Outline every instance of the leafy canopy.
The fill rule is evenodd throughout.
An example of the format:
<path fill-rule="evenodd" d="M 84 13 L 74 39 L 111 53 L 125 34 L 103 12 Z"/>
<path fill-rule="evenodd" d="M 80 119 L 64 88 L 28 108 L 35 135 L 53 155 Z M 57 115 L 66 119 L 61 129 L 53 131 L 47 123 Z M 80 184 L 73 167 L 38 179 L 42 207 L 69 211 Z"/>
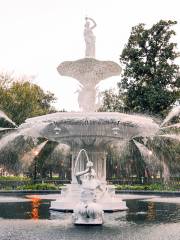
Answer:
<path fill-rule="evenodd" d="M 107 90 L 103 92 L 103 105 L 97 110 L 100 112 L 119 112 L 123 111 L 124 107 L 124 105 L 123 96 L 116 93 L 111 89 L 109 90 Z"/>
<path fill-rule="evenodd" d="M 171 106 L 180 99 L 180 74 L 179 66 L 174 62 L 179 55 L 177 51 L 177 44 L 172 41 L 173 37 L 175 36 L 175 32 L 172 28 L 177 23 L 174 21 L 165 21 L 161 20 L 150 28 L 146 28 L 145 24 L 140 24 L 132 28 L 132 30 L 128 42 L 125 46 L 120 57 L 120 62 L 123 67 L 122 81 L 118 84 L 119 90 L 118 94 L 113 93 L 112 91 L 104 93 L 104 103 L 100 110 L 113 111 L 121 111 L 122 107 L 127 111 L 130 111 L 144 113 L 162 116 L 165 115 Z"/>
<path fill-rule="evenodd" d="M 49 92 L 45 92 L 37 85 L 32 83 L 26 79 L 20 79 L 16 80 L 10 75 L 1 73 L 0 76 L 0 109 L 6 113 L 12 120 L 18 124 L 20 124 L 30 117 L 35 117 L 35 116 L 47 114 L 56 111 L 51 105 L 55 100 L 54 94 Z"/>
<path fill-rule="evenodd" d="M 173 104 L 180 98 L 180 85 L 179 66 L 174 63 L 179 54 L 176 50 L 177 44 L 172 41 L 172 37 L 176 34 L 172 27 L 178 22 L 172 21 L 164 21 L 162 20 L 148 29 L 147 29 L 144 24 L 140 24 L 132 28 L 132 31 L 127 44 L 124 49 L 120 57 L 120 61 L 124 67 L 124 71 L 121 83 L 119 83 L 119 87 L 125 91 L 125 104 L 127 109 L 139 112 L 146 112 L 152 114 L 162 114 Z"/>

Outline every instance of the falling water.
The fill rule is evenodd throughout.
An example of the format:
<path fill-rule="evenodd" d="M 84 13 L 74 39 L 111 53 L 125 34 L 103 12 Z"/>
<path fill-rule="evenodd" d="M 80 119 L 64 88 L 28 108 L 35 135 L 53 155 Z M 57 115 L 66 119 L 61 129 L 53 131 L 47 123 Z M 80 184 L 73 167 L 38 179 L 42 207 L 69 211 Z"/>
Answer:
<path fill-rule="evenodd" d="M 180 106 L 177 106 L 173 108 L 164 120 L 161 125 L 161 127 L 162 127 L 172 120 L 172 119 L 180 114 Z"/>
<path fill-rule="evenodd" d="M 180 134 L 164 134 L 162 135 L 157 135 L 157 137 L 166 138 L 177 141 L 180 141 Z"/>
<path fill-rule="evenodd" d="M 16 125 L 4 112 L 0 110 L 0 120 L 4 120 L 6 122 L 8 123 L 6 124 L 11 123 L 9 124 L 15 127 Z"/>
<path fill-rule="evenodd" d="M 153 151 L 149 149 L 144 145 L 140 143 L 135 140 L 133 140 L 134 143 L 140 152 L 144 160 L 149 166 L 156 165 L 159 161 L 157 157 Z"/>
<path fill-rule="evenodd" d="M 25 172 L 25 169 L 29 169 L 28 168 L 36 157 L 37 157 L 42 150 L 45 146 L 47 144 L 48 140 L 47 140 L 43 142 L 42 143 L 35 147 L 31 150 L 30 151 L 25 153 L 20 160 L 22 164 L 22 168 Z"/>

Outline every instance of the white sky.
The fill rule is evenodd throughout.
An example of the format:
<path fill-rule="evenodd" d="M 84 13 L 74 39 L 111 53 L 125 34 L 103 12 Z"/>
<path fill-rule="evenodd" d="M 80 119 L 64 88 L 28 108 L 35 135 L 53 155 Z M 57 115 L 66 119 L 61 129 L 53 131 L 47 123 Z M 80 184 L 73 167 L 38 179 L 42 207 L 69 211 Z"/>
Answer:
<path fill-rule="evenodd" d="M 36 76 L 34 82 L 40 85 L 44 90 L 48 90 L 54 93 L 59 100 L 56 105 L 58 109 L 74 110 L 78 110 L 77 97 L 77 93 L 78 85 L 76 80 L 60 76 L 56 69 L 61 62 L 67 60 L 73 60 L 84 57 L 84 41 L 83 37 L 84 17 L 87 16 L 94 18 L 97 23 L 97 27 L 94 31 L 96 38 L 96 55 L 98 59 L 107 60 L 111 60 L 119 62 L 119 56 L 130 35 L 131 27 L 136 25 L 141 22 L 151 25 L 159 21 L 160 19 L 169 20 L 169 19 L 178 21 L 176 28 L 177 35 L 175 40 L 180 46 L 180 0 L 173 0 L 169 1 L 165 0 L 0 0 L 0 70 L 7 71 L 13 71 L 17 74 L 22 74 Z M 120 77 L 115 77 L 101 84 L 101 90 L 116 86 L 116 82 L 120 80 Z"/>

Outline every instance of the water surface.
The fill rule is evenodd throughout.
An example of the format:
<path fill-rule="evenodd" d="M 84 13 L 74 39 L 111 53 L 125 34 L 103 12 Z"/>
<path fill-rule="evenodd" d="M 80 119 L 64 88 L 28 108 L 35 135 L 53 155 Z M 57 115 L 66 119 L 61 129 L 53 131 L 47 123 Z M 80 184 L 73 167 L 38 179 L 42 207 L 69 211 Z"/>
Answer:
<path fill-rule="evenodd" d="M 111 213 L 105 213 L 104 226 L 73 226 L 71 219 L 71 213 L 62 213 L 51 211 L 49 209 L 51 200 L 42 199 L 38 196 L 29 196 L 29 198 L 21 197 L 14 198 L 0 197 L 0 240 L 53 240 L 57 239 L 70 240 L 82 240 L 99 239 L 104 240 L 108 239 L 117 240 L 172 240 L 180 240 L 180 204 L 168 203 L 170 202 L 160 203 L 151 201 L 135 200 L 133 199 L 127 200 L 128 211 Z"/>

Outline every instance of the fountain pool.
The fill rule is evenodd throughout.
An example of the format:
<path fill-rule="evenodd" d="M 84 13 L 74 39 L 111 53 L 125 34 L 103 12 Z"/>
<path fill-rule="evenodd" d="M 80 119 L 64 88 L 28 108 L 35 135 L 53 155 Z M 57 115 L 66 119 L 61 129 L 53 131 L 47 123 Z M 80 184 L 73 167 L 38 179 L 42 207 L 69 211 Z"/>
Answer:
<path fill-rule="evenodd" d="M 81 226 L 77 227 L 72 224 L 72 218 L 71 213 L 65 213 L 53 212 L 48 209 L 52 201 L 56 199 L 56 195 L 25 196 L 15 197 L 17 196 L 6 197 L 0 196 L 0 239 L 3 240 L 50 240 L 48 239 L 55 240 L 59 239 L 63 240 L 67 239 L 69 240 L 74 239 L 79 240 L 86 239 L 88 240 L 93 239 L 95 240 L 100 239 L 104 240 L 108 239 L 115 240 L 115 239 L 122 240 L 126 239 L 131 240 L 171 240 L 169 239 L 179 240 L 180 232 L 180 197 L 172 198 L 161 197 L 161 203 L 158 196 L 141 196 L 125 194 L 121 197 L 125 200 L 129 210 L 125 212 L 105 213 L 104 220 L 104 225 L 91 227 L 85 226 Z"/>

